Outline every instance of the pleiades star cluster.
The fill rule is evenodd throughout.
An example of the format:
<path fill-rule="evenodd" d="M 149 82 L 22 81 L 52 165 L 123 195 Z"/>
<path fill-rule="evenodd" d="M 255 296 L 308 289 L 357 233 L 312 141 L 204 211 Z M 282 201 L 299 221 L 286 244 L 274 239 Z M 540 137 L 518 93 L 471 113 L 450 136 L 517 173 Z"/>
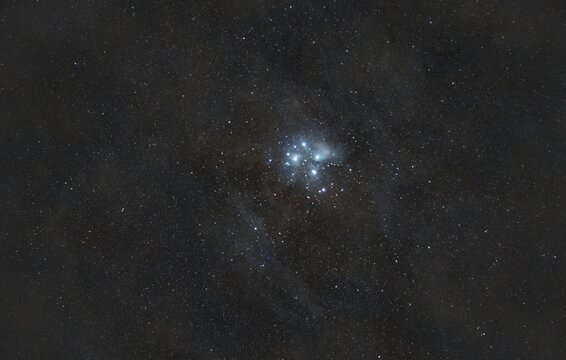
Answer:
<path fill-rule="evenodd" d="M 330 182 L 329 175 L 326 174 L 331 166 L 340 166 L 336 152 L 327 144 L 321 141 L 312 143 L 303 139 L 295 143 L 285 145 L 287 149 L 283 158 L 283 171 L 288 184 L 298 182 L 302 183 L 307 191 L 316 191 L 319 193 L 325 193 L 329 189 L 335 187 L 334 182 Z M 271 166 L 272 160 L 271 158 L 267 161 Z"/>
<path fill-rule="evenodd" d="M 562 1 L 287 1 L 6 0 L 0 3 L 0 116 L 1 212 L 0 243 L 0 359 L 368 359 L 391 360 L 566 359 L 566 4 Z"/>

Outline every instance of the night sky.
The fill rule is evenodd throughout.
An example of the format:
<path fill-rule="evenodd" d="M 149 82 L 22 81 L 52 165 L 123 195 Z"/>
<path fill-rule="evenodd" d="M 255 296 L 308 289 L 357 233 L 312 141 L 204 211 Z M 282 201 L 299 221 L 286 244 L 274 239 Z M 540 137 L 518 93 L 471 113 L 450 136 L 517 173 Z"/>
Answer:
<path fill-rule="evenodd" d="M 0 359 L 470 359 L 566 359 L 566 7 L 563 1 L 272 1 L 262 0 L 216 1 L 3 0 L 0 4 L 0 155 L 1 170 L 0 285 Z"/>

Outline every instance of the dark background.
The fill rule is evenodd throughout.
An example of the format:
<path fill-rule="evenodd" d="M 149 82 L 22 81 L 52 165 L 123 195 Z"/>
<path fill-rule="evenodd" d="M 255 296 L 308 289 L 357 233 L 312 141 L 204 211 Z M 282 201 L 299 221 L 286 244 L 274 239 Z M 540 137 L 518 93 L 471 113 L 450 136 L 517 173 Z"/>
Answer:
<path fill-rule="evenodd" d="M 566 359 L 566 223 L 565 219 L 566 7 L 562 1 L 519 2 L 515 1 L 216 1 L 5 1 L 0 2 L 1 239 L 0 248 L 0 358 L 7 359 Z M 341 162 L 327 177 L 345 190 L 314 196 L 302 187 L 284 182 L 279 168 L 266 165 L 266 158 L 285 152 L 285 142 L 295 136 L 323 137 L 342 151 Z"/>

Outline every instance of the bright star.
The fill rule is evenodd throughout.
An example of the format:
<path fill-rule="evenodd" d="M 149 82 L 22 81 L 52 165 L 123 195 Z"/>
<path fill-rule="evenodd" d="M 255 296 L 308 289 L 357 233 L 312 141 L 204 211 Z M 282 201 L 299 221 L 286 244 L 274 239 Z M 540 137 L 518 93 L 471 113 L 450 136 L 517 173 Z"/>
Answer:
<path fill-rule="evenodd" d="M 312 175 L 316 175 L 317 174 L 317 170 L 313 169 L 311 171 Z"/>

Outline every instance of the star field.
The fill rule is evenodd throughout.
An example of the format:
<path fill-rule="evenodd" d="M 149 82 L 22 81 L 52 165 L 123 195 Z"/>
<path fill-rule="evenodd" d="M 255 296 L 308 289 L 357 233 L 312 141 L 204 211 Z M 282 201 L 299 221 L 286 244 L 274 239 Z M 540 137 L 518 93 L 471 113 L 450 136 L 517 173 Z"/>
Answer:
<path fill-rule="evenodd" d="M 0 4 L 0 144 L 2 224 L 0 228 L 0 359 L 205 359 L 562 360 L 566 358 L 566 148 L 564 119 L 566 115 L 566 8 L 563 1 L 521 2 L 452 1 L 214 1 L 6 0 Z"/>

